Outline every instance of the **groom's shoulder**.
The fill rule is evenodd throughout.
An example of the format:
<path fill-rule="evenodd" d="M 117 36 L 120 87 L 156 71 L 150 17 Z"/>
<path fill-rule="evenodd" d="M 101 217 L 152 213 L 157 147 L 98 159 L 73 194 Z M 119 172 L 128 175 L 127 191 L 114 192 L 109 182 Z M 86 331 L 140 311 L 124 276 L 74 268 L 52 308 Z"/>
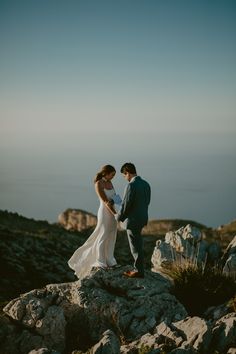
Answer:
<path fill-rule="evenodd" d="M 145 186 L 150 188 L 150 184 L 145 180 L 139 176 L 138 176 L 130 183 L 145 185 Z"/>
<path fill-rule="evenodd" d="M 141 179 L 141 183 L 147 187 L 148 188 L 150 188 L 150 184 L 145 180 L 141 178 L 139 179 Z"/>

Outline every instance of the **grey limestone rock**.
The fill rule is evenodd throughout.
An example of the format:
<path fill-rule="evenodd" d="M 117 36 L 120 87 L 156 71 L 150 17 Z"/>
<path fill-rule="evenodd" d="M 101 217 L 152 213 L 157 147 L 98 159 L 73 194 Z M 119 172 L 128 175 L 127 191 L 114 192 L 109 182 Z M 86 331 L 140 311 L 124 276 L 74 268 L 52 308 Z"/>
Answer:
<path fill-rule="evenodd" d="M 223 269 L 223 273 L 227 274 L 228 275 L 235 276 L 236 274 L 236 253 L 234 254 L 229 255 L 228 259 L 226 261 Z"/>
<path fill-rule="evenodd" d="M 78 209 L 68 209 L 58 215 L 58 220 L 59 224 L 63 226 L 66 230 L 73 230 L 82 231 L 90 227 L 92 227 L 96 226 L 97 221 L 97 217 L 94 215 L 88 212 Z"/>
<path fill-rule="evenodd" d="M 160 323 L 155 329 L 152 334 L 148 333 L 137 340 L 127 345 L 121 346 L 121 354 L 133 354 L 135 348 L 142 348 L 142 346 L 152 349 L 163 349 L 164 352 L 171 353 L 186 353 L 190 354 L 199 353 L 209 353 L 209 348 L 212 337 L 211 327 L 205 320 L 198 317 L 187 317 L 183 320 L 168 324 L 164 322 Z"/>
<path fill-rule="evenodd" d="M 120 352 L 120 343 L 118 338 L 114 333 L 113 331 L 109 330 L 108 330 L 104 332 L 103 335 L 102 339 L 92 348 L 92 354 L 119 354 Z"/>
<path fill-rule="evenodd" d="M 209 244 L 208 247 L 207 251 L 208 255 L 208 261 L 209 259 L 212 263 L 215 262 L 219 261 L 219 260 L 221 256 L 222 251 L 220 246 L 219 243 L 215 242 L 213 242 Z"/>
<path fill-rule="evenodd" d="M 210 324 L 205 320 L 199 317 L 195 316 L 196 317 L 188 317 L 183 320 L 173 323 L 173 325 L 180 333 L 182 332 L 183 341 L 181 344 L 181 348 L 186 349 L 192 348 L 202 353 L 208 353 L 208 351 L 212 336 L 212 329 Z"/>
<path fill-rule="evenodd" d="M 232 312 L 224 316 L 217 321 L 213 329 L 213 340 L 214 348 L 216 351 L 223 352 L 232 347 L 236 346 L 236 313 Z"/>
<path fill-rule="evenodd" d="M 235 235 L 231 242 L 229 244 L 225 252 L 225 254 L 227 257 L 231 255 L 231 254 L 235 254 L 236 252 L 236 235 Z"/>
<path fill-rule="evenodd" d="M 89 276 L 76 282 L 48 285 L 44 289 L 31 291 L 10 302 L 4 309 L 5 314 L 16 321 L 24 333 L 24 337 L 16 338 L 21 344 L 21 353 L 44 347 L 61 352 L 65 349 L 65 326 L 78 340 L 78 348 L 87 335 L 90 342 L 98 342 L 106 330 L 111 329 L 119 336 L 127 340 L 135 340 L 150 331 L 163 321 L 170 323 L 184 318 L 188 315 L 184 308 L 170 292 L 171 286 L 170 281 L 159 274 L 146 271 L 145 278 L 127 278 L 121 274 L 129 268 L 126 266 L 115 269 L 107 270 L 92 270 Z"/>
<path fill-rule="evenodd" d="M 35 349 L 31 350 L 28 354 L 60 354 L 59 352 L 52 350 L 47 349 L 49 348 L 41 348 L 39 349 Z"/>
<path fill-rule="evenodd" d="M 223 271 L 225 274 L 235 276 L 236 274 L 236 236 L 234 236 L 234 237 L 230 243 L 229 244 L 222 258 L 224 263 Z"/>
<path fill-rule="evenodd" d="M 181 263 L 186 262 L 187 259 L 192 260 L 196 259 L 199 264 L 204 264 L 207 258 L 208 247 L 208 243 L 204 240 L 202 240 L 202 235 L 200 230 L 190 225 L 186 225 L 185 227 L 182 227 L 176 231 L 170 231 L 165 234 L 165 241 L 157 240 L 156 245 L 153 252 L 151 261 L 153 265 L 152 270 L 157 272 L 161 271 L 162 267 L 170 266 L 174 262 Z"/>
<path fill-rule="evenodd" d="M 236 347 L 234 348 L 229 348 L 229 351 L 228 349 L 227 354 L 236 354 Z"/>
<path fill-rule="evenodd" d="M 160 273 L 146 270 L 144 278 L 127 278 L 122 273 L 131 267 L 124 266 L 118 268 L 105 270 L 93 268 L 88 277 L 73 282 L 57 284 L 49 284 L 45 288 L 33 290 L 9 302 L 4 308 L 5 317 L 0 320 L 4 325 L 0 332 L 0 338 L 3 345 L 0 349 L 4 354 L 38 354 L 71 352 L 76 348 L 81 349 L 89 348 L 93 343 L 97 343 L 90 349 L 93 354 L 137 354 L 138 350 L 144 350 L 151 354 L 165 352 L 182 354 L 208 353 L 212 350 L 225 353 L 236 346 L 236 317 L 235 313 L 227 313 L 231 310 L 224 304 L 208 309 L 205 319 L 198 317 L 189 317 L 185 309 L 171 293 L 172 287 L 172 282 Z M 159 241 L 158 245 L 163 248 L 168 262 L 168 255 L 172 254 L 174 244 L 176 255 L 178 247 L 201 245 L 205 250 L 205 245 L 197 231 L 187 227 L 177 231 L 172 239 L 168 234 L 167 241 L 164 245 Z M 73 347 L 68 347 L 68 334 L 73 340 Z M 191 254 L 192 250 L 185 248 L 184 254 Z M 120 346 L 118 337 L 122 339 L 122 343 L 127 343 Z"/>
<path fill-rule="evenodd" d="M 33 349 L 38 349 L 44 347 L 57 350 L 61 353 L 65 347 L 65 330 L 66 322 L 63 309 L 53 304 L 58 296 L 55 294 L 47 292 L 45 288 L 41 290 L 34 290 L 21 296 L 17 299 L 11 301 L 3 310 L 9 317 L 18 322 L 22 329 L 22 331 L 18 333 L 8 335 L 5 340 L 11 341 L 12 340 L 19 343 L 19 353 L 27 353 Z"/>
<path fill-rule="evenodd" d="M 169 243 L 164 242 L 161 240 L 157 240 L 156 245 L 153 252 L 151 260 L 153 266 L 152 270 L 155 271 L 161 270 L 162 267 L 167 267 L 171 265 L 173 261 L 173 250 Z"/>

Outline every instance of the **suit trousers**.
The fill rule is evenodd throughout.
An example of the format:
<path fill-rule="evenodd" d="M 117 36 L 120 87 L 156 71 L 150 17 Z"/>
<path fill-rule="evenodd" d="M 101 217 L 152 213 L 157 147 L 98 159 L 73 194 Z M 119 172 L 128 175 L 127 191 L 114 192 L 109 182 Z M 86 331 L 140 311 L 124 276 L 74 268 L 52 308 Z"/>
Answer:
<path fill-rule="evenodd" d="M 132 255 L 134 259 L 134 269 L 138 271 L 141 275 L 144 275 L 144 265 L 143 246 L 143 240 L 141 234 L 142 228 L 131 228 L 126 230 L 127 232 L 128 239 L 131 252 Z"/>

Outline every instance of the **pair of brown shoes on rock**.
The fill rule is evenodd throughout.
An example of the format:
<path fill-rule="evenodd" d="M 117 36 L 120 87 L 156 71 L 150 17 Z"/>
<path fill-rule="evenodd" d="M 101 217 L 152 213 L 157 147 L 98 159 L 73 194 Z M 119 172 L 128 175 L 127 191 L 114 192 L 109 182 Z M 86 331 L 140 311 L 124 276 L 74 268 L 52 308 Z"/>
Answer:
<path fill-rule="evenodd" d="M 140 273 L 139 272 L 134 270 L 129 270 L 131 271 L 127 271 L 122 274 L 125 276 L 131 278 L 144 278 L 144 275 Z"/>

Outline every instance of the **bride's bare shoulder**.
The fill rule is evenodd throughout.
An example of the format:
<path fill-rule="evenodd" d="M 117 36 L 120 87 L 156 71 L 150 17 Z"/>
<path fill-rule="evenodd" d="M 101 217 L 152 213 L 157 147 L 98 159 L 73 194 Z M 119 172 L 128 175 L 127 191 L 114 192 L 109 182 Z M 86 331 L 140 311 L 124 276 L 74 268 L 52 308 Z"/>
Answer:
<path fill-rule="evenodd" d="M 95 182 L 95 188 L 102 189 L 104 189 L 104 183 L 102 179 Z"/>

